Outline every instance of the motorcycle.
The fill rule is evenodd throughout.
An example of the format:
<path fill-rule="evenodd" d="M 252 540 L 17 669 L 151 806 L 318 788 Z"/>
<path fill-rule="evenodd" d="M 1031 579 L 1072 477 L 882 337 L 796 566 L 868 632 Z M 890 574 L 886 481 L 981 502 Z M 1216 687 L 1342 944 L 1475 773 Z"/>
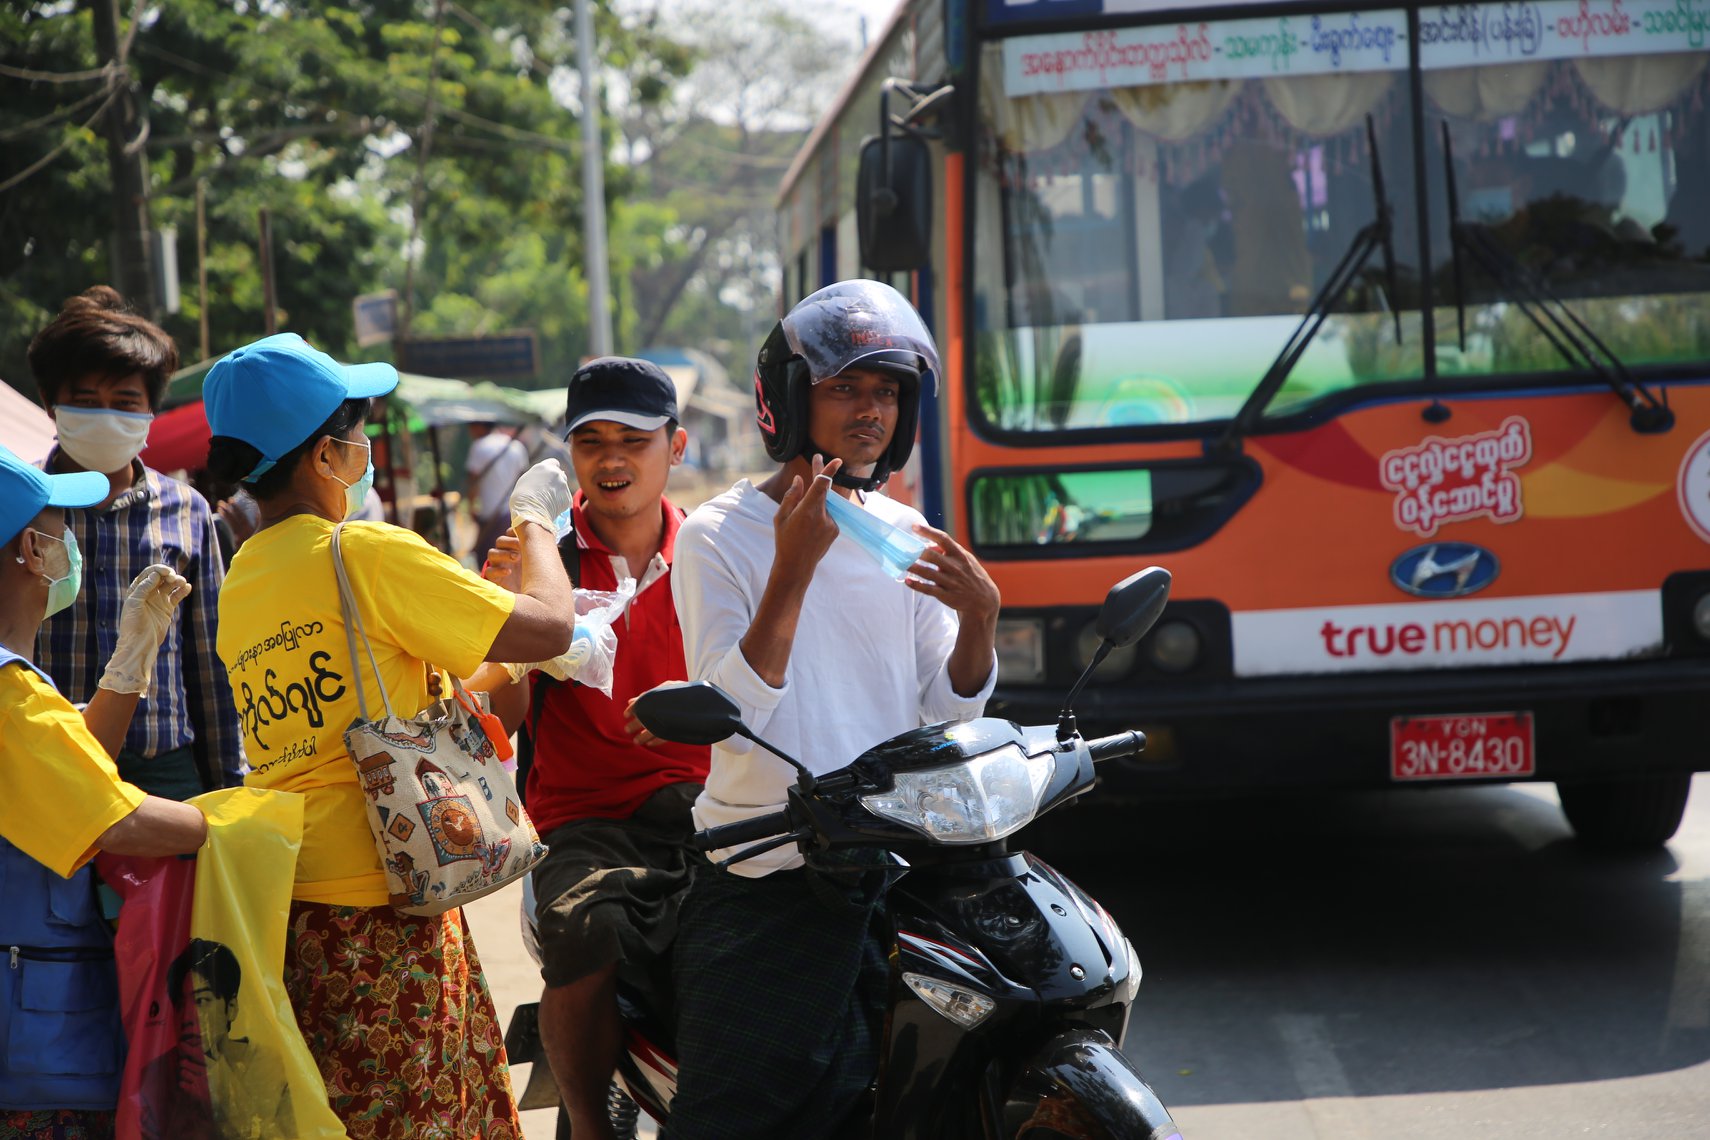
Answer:
<path fill-rule="evenodd" d="M 633 712 L 656 737 L 708 745 L 737 735 L 769 749 L 799 772 L 782 811 L 695 833 L 702 852 L 741 846 L 725 865 L 793 843 L 805 853 L 864 848 L 888 851 L 896 867 L 887 896 L 892 980 L 877 1080 L 842 1135 L 903 1140 L 1182 1139 L 1168 1111 L 1121 1049 L 1142 969 L 1132 946 L 1102 906 L 1033 854 L 1009 851 L 1007 839 L 1031 821 L 1092 788 L 1096 763 L 1140 753 L 1145 741 L 1137 731 L 1086 741 L 1071 712 L 1074 698 L 1106 653 L 1137 642 L 1156 620 L 1168 597 L 1170 574 L 1153 566 L 1111 588 L 1096 621 L 1102 643 L 1067 697 L 1057 725 L 1022 726 L 996 718 L 932 725 L 901 734 L 868 750 L 844 768 L 818 776 L 751 733 L 730 697 L 706 682 L 664 685 L 637 699 Z M 668 1016 L 627 971 L 620 971 L 619 995 L 627 1032 L 609 1103 L 619 1136 L 634 1136 L 638 1107 L 665 1123 L 677 1082 Z M 513 1021 L 513 1061 L 525 1060 L 530 1044 Z M 532 1077 L 523 1107 L 536 1099 Z"/>

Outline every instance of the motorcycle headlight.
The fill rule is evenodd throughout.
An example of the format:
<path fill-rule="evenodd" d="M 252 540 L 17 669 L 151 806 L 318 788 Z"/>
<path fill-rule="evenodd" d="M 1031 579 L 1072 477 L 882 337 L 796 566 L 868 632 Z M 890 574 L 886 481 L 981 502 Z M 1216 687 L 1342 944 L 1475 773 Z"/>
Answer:
<path fill-rule="evenodd" d="M 971 844 L 995 840 L 1011 834 L 1031 820 L 1054 771 L 1055 759 L 1051 753 L 1029 758 L 1018 745 L 1011 744 L 954 765 L 896 774 L 893 790 L 861 796 L 861 802 L 873 814 L 914 829 L 942 844 Z"/>

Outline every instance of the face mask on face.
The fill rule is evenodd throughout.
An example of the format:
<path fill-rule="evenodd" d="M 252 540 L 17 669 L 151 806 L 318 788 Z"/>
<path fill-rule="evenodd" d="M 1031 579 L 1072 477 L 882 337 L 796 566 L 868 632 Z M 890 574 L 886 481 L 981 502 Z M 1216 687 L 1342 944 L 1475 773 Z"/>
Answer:
<path fill-rule="evenodd" d="M 104 473 L 120 472 L 132 463 L 146 444 L 153 415 L 103 409 L 62 406 L 55 407 L 54 416 L 60 446 L 70 457 L 87 470 Z"/>
<path fill-rule="evenodd" d="M 339 439 L 334 441 L 352 447 L 361 446 L 368 456 L 364 473 L 355 483 L 346 483 L 334 474 L 333 478 L 345 486 L 346 509 L 344 517 L 348 518 L 360 511 L 365 504 L 368 492 L 372 488 L 375 474 L 370 445 L 365 442 L 359 445 L 353 441 Z"/>
<path fill-rule="evenodd" d="M 42 576 L 50 584 L 44 617 L 50 617 L 71 605 L 79 593 L 82 579 L 83 560 L 74 534 L 68 527 L 60 539 L 32 528 L 32 532 L 49 541 L 59 543 L 63 549 L 66 562 L 64 573 L 56 577 L 46 573 Z"/>

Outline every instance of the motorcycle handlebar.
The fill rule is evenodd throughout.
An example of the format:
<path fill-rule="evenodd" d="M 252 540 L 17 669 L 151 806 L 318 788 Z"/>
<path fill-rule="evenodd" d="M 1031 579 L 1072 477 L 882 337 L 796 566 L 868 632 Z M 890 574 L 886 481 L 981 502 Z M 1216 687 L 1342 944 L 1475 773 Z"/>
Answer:
<path fill-rule="evenodd" d="M 786 811 L 780 811 L 729 824 L 716 826 L 695 833 L 691 839 L 695 846 L 702 853 L 777 836 L 793 829 Z"/>
<path fill-rule="evenodd" d="M 1087 745 L 1091 758 L 1095 764 L 1108 760 L 1138 755 L 1145 748 L 1145 735 L 1135 730 L 1089 741 Z"/>

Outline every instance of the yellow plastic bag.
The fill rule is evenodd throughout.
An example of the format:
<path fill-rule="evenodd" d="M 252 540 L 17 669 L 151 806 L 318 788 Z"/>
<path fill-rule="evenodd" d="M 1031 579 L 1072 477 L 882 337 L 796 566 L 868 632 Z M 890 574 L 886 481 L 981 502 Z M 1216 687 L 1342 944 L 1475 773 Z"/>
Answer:
<path fill-rule="evenodd" d="M 116 947 L 127 1034 L 131 1042 L 118 1121 L 120 1140 L 345 1140 L 346 1132 L 326 1102 L 324 1082 L 296 1024 L 282 980 L 287 919 L 303 823 L 303 797 L 293 793 L 234 787 L 189 800 L 209 818 L 209 840 L 195 858 L 193 884 L 180 860 L 128 860 L 103 869 L 125 898 Z M 190 891 L 188 923 L 183 918 L 186 890 Z"/>

